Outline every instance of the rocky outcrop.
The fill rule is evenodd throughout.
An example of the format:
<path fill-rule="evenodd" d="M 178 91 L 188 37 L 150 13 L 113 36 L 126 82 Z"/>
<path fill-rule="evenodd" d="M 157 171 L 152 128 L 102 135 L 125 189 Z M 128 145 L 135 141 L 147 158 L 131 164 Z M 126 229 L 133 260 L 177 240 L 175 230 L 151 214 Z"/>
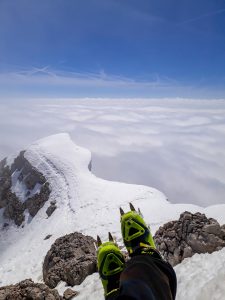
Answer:
<path fill-rule="evenodd" d="M 59 295 L 58 291 L 54 289 L 50 289 L 49 287 L 42 283 L 35 283 L 30 279 L 26 279 L 17 284 L 3 287 L 0 287 L 0 300 L 22 300 L 26 299 L 33 300 L 61 300 L 64 298 Z"/>
<path fill-rule="evenodd" d="M 21 225 L 25 218 L 24 215 L 24 204 L 21 202 L 19 200 L 16 195 L 9 190 L 4 194 L 4 201 L 5 205 L 2 207 L 6 207 L 5 208 L 3 215 L 5 218 L 10 219 L 14 221 L 17 226 Z"/>
<path fill-rule="evenodd" d="M 26 210 L 27 208 L 29 212 L 32 217 L 34 217 L 40 209 L 41 208 L 42 208 L 45 203 L 49 198 L 50 191 L 48 182 L 46 182 L 41 188 L 40 193 L 35 194 L 34 196 L 27 199 L 24 203 L 24 206 Z"/>
<path fill-rule="evenodd" d="M 6 195 L 5 195 L 10 188 L 11 186 L 11 174 L 10 169 L 6 164 L 6 159 L 5 159 L 1 161 L 0 162 L 0 208 L 4 207 L 6 204 Z"/>
<path fill-rule="evenodd" d="M 50 189 L 49 184 L 46 180 L 44 176 L 35 168 L 34 168 L 24 156 L 25 151 L 22 151 L 15 159 L 10 168 L 6 163 L 6 158 L 0 162 L 0 208 L 5 208 L 3 215 L 6 219 L 12 220 L 16 225 L 20 226 L 23 222 L 25 218 L 24 213 L 27 209 L 31 217 L 34 217 L 40 209 L 45 203 L 49 198 L 50 193 Z"/>
<path fill-rule="evenodd" d="M 44 260 L 43 269 L 43 274 L 44 282 L 51 288 L 55 288 L 59 281 L 65 281 L 68 285 L 72 286 L 80 284 L 86 277 L 96 271 L 96 251 L 94 245 L 95 240 L 91 237 L 82 235 L 81 233 L 76 232 L 64 236 L 57 239 L 48 252 Z"/>
<path fill-rule="evenodd" d="M 208 219 L 204 214 L 198 213 L 193 214 L 189 212 L 185 212 L 180 215 L 179 220 L 170 222 L 159 228 L 154 237 L 155 242 L 158 248 L 165 259 L 174 266 L 181 262 L 185 258 L 190 257 L 196 253 L 211 253 L 218 250 L 222 249 L 225 245 L 225 225 L 221 226 L 219 224 L 215 219 L 210 218 Z"/>

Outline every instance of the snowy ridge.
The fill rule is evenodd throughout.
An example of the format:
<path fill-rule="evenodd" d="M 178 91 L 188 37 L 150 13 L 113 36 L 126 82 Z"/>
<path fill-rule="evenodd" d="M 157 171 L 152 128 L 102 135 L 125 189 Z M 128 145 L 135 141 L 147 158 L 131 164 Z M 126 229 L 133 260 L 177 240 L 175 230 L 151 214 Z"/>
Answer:
<path fill-rule="evenodd" d="M 88 168 L 91 158 L 91 153 L 87 150 L 77 146 L 73 143 L 68 134 L 58 134 L 40 140 L 30 146 L 25 153 L 25 158 L 42 173 L 50 184 L 52 190 L 49 200 L 31 221 L 27 219 L 27 223 L 22 229 L 14 226 L 0 233 L 1 242 L 0 247 L 0 286 L 15 283 L 26 278 L 31 278 L 35 281 L 42 281 L 42 263 L 45 255 L 56 238 L 74 231 L 79 231 L 85 234 L 91 235 L 95 238 L 98 233 L 105 240 L 109 230 L 121 242 L 120 226 L 118 209 L 120 205 L 127 211 L 129 202 L 131 202 L 142 211 L 147 222 L 151 227 L 153 233 L 166 222 L 178 218 L 181 212 L 187 210 L 193 212 L 203 212 L 209 217 L 216 218 L 220 223 L 225 223 L 225 205 L 221 205 L 205 208 L 193 205 L 179 204 L 170 204 L 162 193 L 155 189 L 145 186 L 120 183 L 107 181 L 96 177 Z M 222 249 L 217 255 L 197 255 L 187 260 L 176 268 L 181 289 L 195 289 L 194 296 L 190 293 L 192 299 L 204 299 L 199 297 L 201 286 L 197 285 L 196 280 L 188 281 L 191 276 L 182 276 L 193 260 L 198 260 L 199 273 L 207 261 L 209 266 L 212 259 L 215 271 L 213 274 L 221 274 L 225 277 L 225 272 L 215 262 L 218 257 L 225 258 L 225 253 Z M 90 299 L 88 295 L 96 293 L 96 299 L 103 299 L 102 289 L 96 274 L 88 277 L 80 287 L 82 293 L 76 299 Z M 51 217 L 47 218 L 45 211 L 51 200 L 56 200 L 57 208 Z M 186 295 L 178 289 L 178 299 L 187 299 Z M 206 277 L 204 284 L 210 281 L 213 287 L 213 278 Z M 53 235 L 49 240 L 43 240 L 49 234 Z M 88 283 L 88 293 L 82 287 Z M 198 273 L 195 269 L 194 277 Z M 210 299 L 221 299 L 211 297 Z"/>

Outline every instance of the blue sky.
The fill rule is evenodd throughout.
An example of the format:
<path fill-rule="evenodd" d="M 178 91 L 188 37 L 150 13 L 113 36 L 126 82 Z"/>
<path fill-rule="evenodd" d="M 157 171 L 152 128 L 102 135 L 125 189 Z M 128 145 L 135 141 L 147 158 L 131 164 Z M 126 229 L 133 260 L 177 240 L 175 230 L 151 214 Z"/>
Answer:
<path fill-rule="evenodd" d="M 0 0 L 0 97 L 127 97 L 184 97 L 207 98 L 225 98 L 225 2 L 221 0 L 187 0 L 180 1 L 156 0 L 38 0 Z"/>

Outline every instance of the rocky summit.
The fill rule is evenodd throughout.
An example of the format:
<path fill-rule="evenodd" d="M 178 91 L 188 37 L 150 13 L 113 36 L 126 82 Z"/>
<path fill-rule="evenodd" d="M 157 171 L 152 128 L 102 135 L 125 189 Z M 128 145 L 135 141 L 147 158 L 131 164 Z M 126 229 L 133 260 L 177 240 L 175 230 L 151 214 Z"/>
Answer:
<path fill-rule="evenodd" d="M 167 223 L 161 227 L 159 229 L 155 234 L 154 239 L 157 246 L 164 258 L 170 263 L 174 266 L 180 263 L 184 258 L 190 257 L 196 253 L 211 253 L 215 251 L 221 250 L 225 245 L 225 225 L 221 226 L 215 219 L 206 217 L 205 214 L 197 213 L 193 214 L 186 211 L 181 214 L 178 221 L 172 221 Z"/>

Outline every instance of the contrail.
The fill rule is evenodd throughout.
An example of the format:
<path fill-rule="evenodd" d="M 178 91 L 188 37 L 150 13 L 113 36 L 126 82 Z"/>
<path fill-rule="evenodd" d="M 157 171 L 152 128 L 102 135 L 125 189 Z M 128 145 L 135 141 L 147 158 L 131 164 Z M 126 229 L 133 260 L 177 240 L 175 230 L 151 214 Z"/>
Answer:
<path fill-rule="evenodd" d="M 190 19 L 187 20 L 180 23 L 178 24 L 183 24 L 192 22 L 205 18 L 218 14 L 220 14 L 224 12 L 225 12 L 225 9 L 221 9 L 213 12 L 209 12 L 211 13 L 206 14 Z"/>

